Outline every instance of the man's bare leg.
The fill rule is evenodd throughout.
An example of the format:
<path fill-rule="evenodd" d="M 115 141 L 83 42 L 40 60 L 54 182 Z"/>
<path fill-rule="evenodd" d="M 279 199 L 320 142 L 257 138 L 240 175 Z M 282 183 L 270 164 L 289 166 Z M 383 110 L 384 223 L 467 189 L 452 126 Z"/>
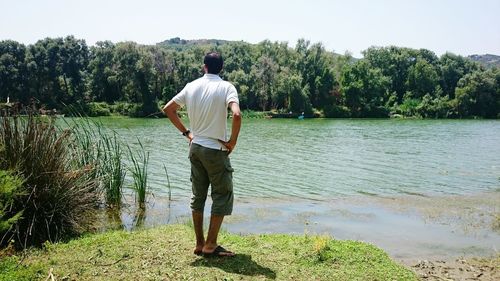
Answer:
<path fill-rule="evenodd" d="M 213 253 L 215 249 L 216 249 L 218 245 L 217 243 L 217 239 L 220 228 L 223 221 L 224 217 L 223 215 L 211 215 L 209 228 L 207 236 L 207 239 L 203 248 L 203 253 Z M 222 256 L 234 256 L 235 254 L 231 252 L 224 252 L 219 254 Z"/>
<path fill-rule="evenodd" d="M 195 255 L 196 254 L 201 254 L 202 250 L 205 245 L 205 240 L 203 232 L 203 212 L 196 211 L 192 211 L 192 216 L 194 229 L 196 237 L 196 246 L 194 250 Z"/>

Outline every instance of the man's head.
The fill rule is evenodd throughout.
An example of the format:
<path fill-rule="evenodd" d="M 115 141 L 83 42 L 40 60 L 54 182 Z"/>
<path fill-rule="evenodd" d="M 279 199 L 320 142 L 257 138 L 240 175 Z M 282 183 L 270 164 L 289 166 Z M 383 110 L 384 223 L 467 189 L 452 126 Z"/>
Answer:
<path fill-rule="evenodd" d="M 223 61 L 222 57 L 219 53 L 215 52 L 210 52 L 205 55 L 204 59 L 204 63 L 207 73 L 212 74 L 218 74 L 221 72 L 223 65 Z"/>

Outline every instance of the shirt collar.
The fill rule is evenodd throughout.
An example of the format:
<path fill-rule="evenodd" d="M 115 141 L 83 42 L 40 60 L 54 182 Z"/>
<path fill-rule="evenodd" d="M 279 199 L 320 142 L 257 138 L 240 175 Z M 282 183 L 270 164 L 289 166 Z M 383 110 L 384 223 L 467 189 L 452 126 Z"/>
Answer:
<path fill-rule="evenodd" d="M 221 79 L 219 75 L 206 73 L 203 77 L 205 78 L 212 79 Z"/>

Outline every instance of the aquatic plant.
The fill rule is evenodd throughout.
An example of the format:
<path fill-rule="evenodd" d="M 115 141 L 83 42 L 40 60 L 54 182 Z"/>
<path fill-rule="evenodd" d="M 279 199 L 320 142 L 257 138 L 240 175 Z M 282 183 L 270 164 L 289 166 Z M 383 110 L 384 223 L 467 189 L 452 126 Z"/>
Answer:
<path fill-rule="evenodd" d="M 129 168 L 133 178 L 134 182 L 133 187 L 136 192 L 136 201 L 141 205 L 139 206 L 144 206 L 146 199 L 148 172 L 149 152 L 145 151 L 143 144 L 138 140 L 140 150 L 134 152 L 128 145 L 129 157 L 132 163 L 132 167 Z"/>
<path fill-rule="evenodd" d="M 76 146 L 77 159 L 81 165 L 92 165 L 96 167 L 94 177 L 99 183 L 100 188 L 97 192 L 104 193 L 105 199 L 108 206 L 116 206 L 121 204 L 123 182 L 126 174 L 126 170 L 122 161 L 122 145 L 115 131 L 106 130 L 101 123 L 86 117 L 77 118 L 66 122 L 72 129 Z"/>
<path fill-rule="evenodd" d="M 122 162 L 122 152 L 121 145 L 115 132 L 112 137 L 103 134 L 101 139 L 103 142 L 105 151 L 101 161 L 100 162 L 100 166 L 101 180 L 105 190 L 107 205 L 121 205 L 122 189 L 124 179 L 126 174 L 126 170 Z"/>

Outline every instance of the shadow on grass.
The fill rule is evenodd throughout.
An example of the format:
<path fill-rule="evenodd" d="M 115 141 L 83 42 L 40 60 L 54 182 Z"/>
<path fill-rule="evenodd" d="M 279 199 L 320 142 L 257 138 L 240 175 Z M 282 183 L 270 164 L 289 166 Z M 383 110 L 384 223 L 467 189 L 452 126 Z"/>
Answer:
<path fill-rule="evenodd" d="M 276 279 L 276 273 L 269 268 L 260 265 L 253 261 L 250 255 L 238 254 L 234 257 L 230 258 L 226 257 L 212 258 L 200 258 L 191 263 L 191 266 L 200 267 L 215 267 L 229 273 L 233 273 L 245 275 L 249 276 L 253 276 L 262 275 L 272 279 Z"/>

